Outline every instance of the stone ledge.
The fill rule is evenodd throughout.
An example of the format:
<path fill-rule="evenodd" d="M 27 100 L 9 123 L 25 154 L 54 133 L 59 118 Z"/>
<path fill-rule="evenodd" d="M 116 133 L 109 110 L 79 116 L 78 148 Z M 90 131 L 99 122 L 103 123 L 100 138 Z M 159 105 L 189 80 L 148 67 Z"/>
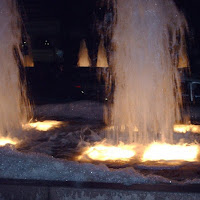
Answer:
<path fill-rule="evenodd" d="M 138 200 L 177 200 L 175 199 L 184 200 L 200 200 L 200 185 L 186 185 L 182 186 L 163 184 L 149 185 L 141 184 L 129 186 L 125 186 L 121 184 L 101 183 L 79 182 L 46 181 L 30 180 L 4 179 L 0 179 L 0 200 L 65 200 L 69 200 L 73 199 L 77 200 L 81 199 L 85 200 L 89 199 L 100 200 L 119 200 L 117 199 L 127 200 L 131 199 Z"/>

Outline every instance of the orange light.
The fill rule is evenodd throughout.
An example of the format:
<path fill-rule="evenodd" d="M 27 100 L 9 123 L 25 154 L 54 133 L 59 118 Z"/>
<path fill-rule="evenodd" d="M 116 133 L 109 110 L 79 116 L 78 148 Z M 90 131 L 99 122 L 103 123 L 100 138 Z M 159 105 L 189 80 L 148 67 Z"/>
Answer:
<path fill-rule="evenodd" d="M 127 161 L 134 157 L 135 155 L 134 146 L 132 145 L 127 145 L 121 144 L 117 146 L 112 146 L 107 144 L 103 144 L 99 143 L 101 144 L 97 144 L 94 146 L 86 148 L 86 150 L 79 156 L 78 160 L 84 160 L 84 157 L 88 157 L 93 160 L 100 161 L 107 161 L 111 160 L 114 161 Z"/>
<path fill-rule="evenodd" d="M 17 144 L 17 141 L 10 138 L 6 138 L 2 137 L 1 139 L 0 137 L 0 146 L 5 146 L 6 144 L 10 144 L 14 145 Z"/>
<path fill-rule="evenodd" d="M 63 124 L 63 123 L 59 121 L 47 120 L 45 121 L 41 121 L 29 123 L 25 125 L 24 126 L 25 130 L 26 129 L 34 128 L 40 131 L 47 131 L 53 128 L 56 128 Z"/>
<path fill-rule="evenodd" d="M 91 65 L 91 61 L 89 56 L 88 51 L 85 40 L 84 39 L 81 43 L 79 53 L 79 57 L 78 64 L 77 62 L 78 67 L 90 67 Z"/>
<path fill-rule="evenodd" d="M 181 144 L 174 145 L 163 143 L 153 143 L 149 145 L 145 151 L 142 158 L 142 161 L 158 161 L 162 160 L 169 161 L 197 161 L 197 157 L 198 155 L 199 149 L 198 145 L 194 144 L 195 145 Z"/>
<path fill-rule="evenodd" d="M 174 125 L 174 132 L 181 133 L 185 133 L 189 132 L 196 133 L 200 133 L 200 126 L 198 125 L 187 125 L 181 124 L 179 125 Z"/>

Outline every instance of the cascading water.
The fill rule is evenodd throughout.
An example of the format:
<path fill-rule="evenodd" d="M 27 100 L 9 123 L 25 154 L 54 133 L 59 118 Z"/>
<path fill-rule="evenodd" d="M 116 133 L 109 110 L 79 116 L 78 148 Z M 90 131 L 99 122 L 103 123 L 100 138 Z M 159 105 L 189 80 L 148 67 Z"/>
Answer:
<path fill-rule="evenodd" d="M 1 0 L 0 3 L 0 57 L 0 72 L 1 76 L 0 81 L 0 136 L 16 136 L 17 129 L 21 128 L 22 123 L 26 123 L 28 118 L 29 112 L 29 106 L 28 102 L 26 98 L 25 87 L 20 78 L 20 72 L 18 62 L 19 59 L 23 62 L 20 46 L 22 41 L 21 34 L 21 20 L 17 8 L 16 2 L 12 0 Z"/>
<path fill-rule="evenodd" d="M 103 40 L 101 40 L 98 48 L 97 63 L 97 67 L 108 67 L 108 64 L 106 52 L 104 45 Z"/>
<path fill-rule="evenodd" d="M 91 65 L 91 61 L 89 56 L 88 51 L 86 44 L 86 42 L 84 39 L 81 43 L 79 53 L 77 66 L 82 67 L 90 67 Z"/>
<path fill-rule="evenodd" d="M 117 11 L 116 15 L 117 22 L 114 28 L 113 40 L 114 48 L 114 54 L 112 66 L 113 75 L 115 82 L 114 102 L 111 110 L 111 125 L 115 128 L 107 132 L 107 138 L 113 143 L 117 143 L 121 141 L 128 143 L 136 142 L 142 144 L 149 143 L 153 141 L 169 142 L 173 142 L 173 127 L 174 123 L 180 120 L 180 115 L 179 108 L 181 103 L 180 80 L 177 68 L 179 63 L 179 58 L 185 50 L 185 32 L 187 29 L 187 24 L 183 14 L 179 12 L 174 2 L 171 0 L 164 1 L 160 0 L 118 0 L 115 6 Z"/>

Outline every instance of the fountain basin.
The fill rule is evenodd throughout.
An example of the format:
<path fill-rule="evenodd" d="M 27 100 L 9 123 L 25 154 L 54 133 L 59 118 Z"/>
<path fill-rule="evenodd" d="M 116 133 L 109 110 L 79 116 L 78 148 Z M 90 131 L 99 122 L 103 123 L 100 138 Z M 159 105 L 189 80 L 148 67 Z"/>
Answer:
<path fill-rule="evenodd" d="M 44 200 L 63 199 L 98 199 L 107 199 L 111 198 L 115 200 L 122 199 L 136 199 L 140 200 L 147 199 L 145 200 L 160 199 L 162 200 L 167 199 L 188 199 L 195 200 L 200 198 L 200 193 L 199 189 L 200 185 L 192 185 L 179 186 L 159 184 L 154 185 L 142 184 L 138 184 L 127 186 L 120 184 L 114 184 L 90 182 L 71 182 L 49 181 L 23 180 L 8 179 L 0 179 L 0 192 L 1 196 L 4 200 L 17 199 L 40 199 Z"/>
<path fill-rule="evenodd" d="M 103 139 L 97 134 L 104 126 L 101 121 L 102 105 L 84 101 L 62 105 L 54 105 L 55 109 L 50 109 L 53 105 L 46 105 L 38 107 L 38 118 L 43 115 L 43 119 L 63 119 L 63 125 L 47 131 L 30 130 L 23 134 L 25 138 L 21 149 L 9 145 L 0 148 L 0 190 L 1 196 L 5 199 L 19 199 L 19 195 L 26 195 L 22 198 L 27 199 L 27 196 L 35 200 L 37 195 L 41 199 L 107 199 L 112 197 L 112 199 L 132 199 L 137 197 L 139 199 L 153 199 L 157 198 L 162 199 L 174 199 L 178 198 L 187 199 L 199 199 L 198 191 L 200 180 L 200 163 L 196 162 L 185 162 L 183 165 L 171 166 L 154 162 L 117 164 L 117 163 L 106 163 L 92 161 L 88 163 L 84 163 L 73 161 L 73 155 L 77 153 L 75 150 L 80 140 L 80 136 L 84 139 L 83 142 L 96 141 Z M 193 136 L 198 140 L 199 134 L 180 133 L 179 136 L 191 136 L 193 141 Z M 92 111 L 96 107 L 96 113 Z M 70 112 L 65 112 L 65 110 L 71 110 Z M 93 116 L 96 116 L 95 121 Z"/>

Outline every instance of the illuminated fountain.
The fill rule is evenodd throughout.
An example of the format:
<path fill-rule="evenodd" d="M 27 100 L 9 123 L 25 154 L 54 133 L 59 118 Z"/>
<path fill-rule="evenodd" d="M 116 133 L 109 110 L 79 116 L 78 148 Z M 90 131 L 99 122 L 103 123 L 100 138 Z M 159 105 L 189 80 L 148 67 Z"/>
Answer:
<path fill-rule="evenodd" d="M 116 12 L 117 23 L 114 27 L 113 41 L 114 47 L 114 55 L 112 59 L 112 78 L 115 83 L 114 102 L 111 106 L 111 116 L 108 123 L 112 128 L 106 130 L 106 142 L 105 149 L 109 146 L 111 150 L 115 144 L 117 148 L 122 148 L 128 145 L 133 146 L 137 145 L 139 146 L 144 145 L 142 153 L 138 149 L 129 159 L 129 161 L 139 154 L 142 162 L 150 160 L 170 160 L 197 161 L 198 157 L 199 149 L 198 145 L 178 144 L 174 139 L 174 131 L 183 133 L 194 130 L 199 128 L 192 126 L 173 126 L 181 121 L 180 108 L 182 104 L 182 100 L 180 88 L 180 80 L 178 68 L 188 64 L 186 53 L 185 38 L 185 34 L 187 31 L 187 23 L 183 14 L 179 12 L 173 0 L 166 1 L 154 0 L 126 0 L 128 1 L 118 0 L 117 3 L 113 2 Z M 101 160 L 105 150 L 101 147 L 102 151 L 102 156 L 98 150 L 99 145 L 103 145 L 98 143 L 94 146 L 88 147 L 79 159 L 83 159 L 86 154 L 91 160 Z M 112 160 L 113 155 L 109 158 L 105 156 L 108 160 Z M 120 141 L 125 143 L 119 146 Z M 101 159 L 97 158 L 98 155 Z"/>
<path fill-rule="evenodd" d="M 181 105 L 180 80 L 177 69 L 179 65 L 179 56 L 185 55 L 184 34 L 187 26 L 184 17 L 178 11 L 172 0 L 165 1 L 159 0 L 118 0 L 117 8 L 117 23 L 114 31 L 113 40 L 115 52 L 113 58 L 109 59 L 111 66 L 112 78 L 115 82 L 114 101 L 110 103 L 111 107 L 111 118 L 103 133 L 83 128 L 87 122 L 86 118 L 94 120 L 96 110 L 101 110 L 96 103 L 71 103 L 63 105 L 43 105 L 38 108 L 41 119 L 58 117 L 62 119 L 74 118 L 68 122 L 48 120 L 27 123 L 28 113 L 29 108 L 25 96 L 25 89 L 19 78 L 19 72 L 13 52 L 14 45 L 21 57 L 19 47 L 21 38 L 20 28 L 15 26 L 18 20 L 15 5 L 11 5 L 12 1 L 2 0 L 0 4 L 6 11 L 1 13 L 3 17 L 0 20 L 2 27 L 8 27 L 1 30 L 5 35 L 0 34 L 0 40 L 3 45 L 1 57 L 1 68 L 2 78 L 0 94 L 2 99 L 0 109 L 1 120 L 0 133 L 2 137 L 0 141 L 0 178 L 25 180 L 34 180 L 34 185 L 37 185 L 37 180 L 49 181 L 49 188 L 53 180 L 62 181 L 61 187 L 66 183 L 71 183 L 70 192 L 77 184 L 79 191 L 87 182 L 92 185 L 101 185 L 95 191 L 97 199 L 98 190 L 112 189 L 112 193 L 109 197 L 113 195 L 114 184 L 118 184 L 115 191 L 122 191 L 123 183 L 125 189 L 134 184 L 139 184 L 144 191 L 143 184 L 151 184 L 156 189 L 156 183 L 176 184 L 176 172 L 182 173 L 184 169 L 180 167 L 191 162 L 185 177 L 186 182 L 181 182 L 181 185 L 187 184 L 191 179 L 193 183 L 199 183 L 199 145 L 194 143 L 190 144 L 174 140 L 174 131 L 184 137 L 189 132 L 199 133 L 200 127 L 193 125 L 175 125 L 180 119 L 180 113 L 179 109 Z M 11 140 L 9 136 L 14 136 L 22 126 L 27 137 L 18 145 L 17 139 Z M 90 66 L 89 56 L 86 47 L 83 41 L 83 51 L 84 58 L 78 66 Z M 79 119 L 83 116 L 87 116 L 81 123 L 80 127 L 73 120 Z M 99 51 L 105 59 L 105 51 L 101 42 Z M 161 172 L 165 173 L 167 169 L 174 170 L 172 175 L 159 174 Z M 7 144 L 17 144 L 15 148 L 1 147 Z M 145 167 L 150 166 L 148 174 L 143 173 Z M 194 172 L 193 177 L 189 179 L 188 171 Z M 154 176 L 153 170 L 158 172 L 159 176 Z M 101 162 L 107 165 L 92 165 Z M 171 168 L 167 165 L 180 165 Z M 106 134 L 106 140 L 101 141 Z M 76 160 L 90 163 L 80 163 Z M 41 181 L 38 185 L 41 190 Z M 52 116 L 53 111 L 58 112 Z M 108 183 L 109 188 L 103 183 Z M 123 194 L 116 199 L 122 198 Z M 78 115 L 74 114 L 76 109 Z M 105 199 L 101 194 L 100 198 Z M 66 153 L 71 153 L 70 157 Z M 161 163 L 166 169 L 162 168 Z M 62 160 L 54 158 L 63 158 Z M 152 163 L 156 165 L 155 169 Z M 133 199 L 138 197 L 134 195 Z"/>
<path fill-rule="evenodd" d="M 134 0 L 127 1 L 118 1 L 117 6 L 117 23 L 115 28 L 113 41 L 116 46 L 113 64 L 115 83 L 114 103 L 112 109 L 112 117 L 111 122 L 115 129 L 113 133 L 108 133 L 107 137 L 116 143 L 121 140 L 126 141 L 130 143 L 134 142 L 139 143 L 149 143 L 154 141 L 169 142 L 173 142 L 173 125 L 180 120 L 180 113 L 179 108 L 181 101 L 180 80 L 177 68 L 179 61 L 178 55 L 182 52 L 182 44 L 185 38 L 185 33 L 187 25 L 184 17 L 177 9 L 173 0 L 162 2 L 159 0 L 148 1 Z M 120 130 L 122 126 L 126 126 L 123 134 Z M 134 132 L 133 126 L 138 128 L 139 132 Z"/>
<path fill-rule="evenodd" d="M 1 29 L 0 34 L 0 71 L 1 76 L 0 81 L 0 103 L 1 101 L 0 110 L 0 114 L 1 118 L 0 123 L 0 133 L 1 141 L 4 141 L 4 143 L 14 143 L 8 137 L 14 138 L 18 136 L 19 131 L 16 131 L 22 128 L 22 124 L 27 122 L 29 117 L 30 109 L 29 104 L 26 98 L 26 90 L 24 80 L 19 78 L 23 71 L 22 67 L 20 63 L 23 63 L 23 58 L 21 52 L 21 44 L 22 40 L 21 35 L 21 19 L 17 10 L 17 6 L 15 2 L 11 0 L 0 0 L 0 11 L 1 9 L 0 18 L 0 25 Z"/>

